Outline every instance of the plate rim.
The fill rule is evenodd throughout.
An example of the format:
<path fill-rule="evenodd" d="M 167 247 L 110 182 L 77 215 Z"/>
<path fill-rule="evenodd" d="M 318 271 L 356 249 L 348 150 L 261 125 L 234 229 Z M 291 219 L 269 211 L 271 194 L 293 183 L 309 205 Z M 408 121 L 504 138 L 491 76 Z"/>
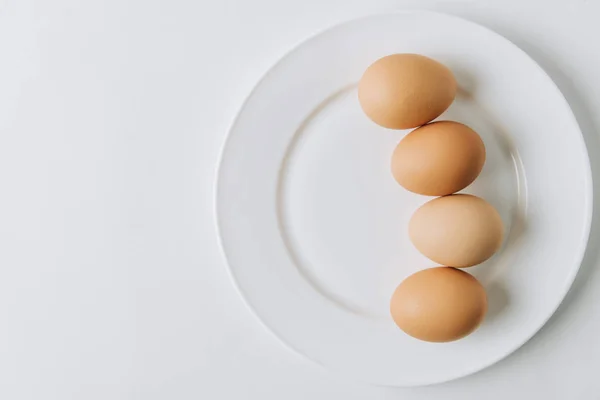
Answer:
<path fill-rule="evenodd" d="M 538 71 L 547 78 L 552 89 L 566 106 L 566 114 L 578 131 L 577 138 L 582 157 L 584 173 L 585 203 L 585 224 L 581 233 L 579 249 L 574 255 L 575 265 L 565 280 L 565 290 L 556 296 L 556 303 L 551 307 L 551 311 L 541 324 L 522 340 L 518 341 L 505 352 L 489 361 L 456 374 L 450 374 L 444 379 L 425 383 L 393 384 L 385 384 L 362 381 L 372 385 L 384 387 L 414 387 L 435 385 L 466 377 L 486 369 L 511 355 L 532 339 L 548 322 L 553 317 L 572 287 L 586 255 L 592 226 L 594 205 L 593 178 L 589 154 L 583 133 L 569 102 L 553 79 L 539 63 L 511 40 L 492 29 L 468 19 L 451 14 L 423 9 L 403 9 L 391 11 L 371 13 L 337 22 L 303 38 L 285 51 L 271 63 L 254 84 L 235 113 L 228 127 L 219 152 L 213 187 L 213 210 L 219 250 L 224 261 L 229 278 L 245 306 L 264 329 L 289 351 L 335 375 L 349 377 L 335 369 L 329 368 L 296 348 L 277 333 L 261 318 L 258 312 L 250 303 L 233 272 L 229 258 L 225 250 L 219 214 L 219 192 L 221 171 L 226 150 L 232 137 L 232 133 L 238 122 L 240 115 L 261 84 L 268 78 L 272 71 L 298 49 L 310 41 L 328 32 L 344 26 L 373 18 L 405 14 L 421 14 L 440 17 L 476 27 L 504 41 L 514 50 L 532 61 Z"/>

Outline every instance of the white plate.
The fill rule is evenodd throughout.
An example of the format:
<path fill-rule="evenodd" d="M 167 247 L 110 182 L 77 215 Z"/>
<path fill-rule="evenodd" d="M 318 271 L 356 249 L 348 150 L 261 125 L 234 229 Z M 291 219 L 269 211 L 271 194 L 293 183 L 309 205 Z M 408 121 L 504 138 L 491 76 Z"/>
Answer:
<path fill-rule="evenodd" d="M 476 24 L 453 17 L 422 11 L 373 16 L 339 25 L 304 42 L 275 65 L 253 90 L 233 124 L 223 152 L 218 174 L 217 215 L 221 242 L 232 276 L 245 300 L 267 327 L 292 348 L 325 367 L 376 384 L 404 386 L 429 384 L 461 377 L 487 367 L 519 348 L 548 320 L 566 294 L 576 274 L 585 249 L 591 223 L 591 174 L 584 142 L 571 110 L 556 86 L 536 63 L 506 39 Z M 391 150 L 406 132 L 386 130 L 373 124 L 362 112 L 357 101 L 356 84 L 366 67 L 381 56 L 402 51 L 430 55 L 454 70 L 462 92 L 442 118 L 462 121 L 480 132 L 489 156 L 480 178 L 465 191 L 488 199 L 501 212 L 508 234 L 502 251 L 484 265 L 469 269 L 488 290 L 490 310 L 483 325 L 469 337 L 449 344 L 429 344 L 407 336 L 394 325 L 388 314 L 388 300 L 394 288 L 410 273 L 434 265 L 415 251 L 407 238 L 407 223 L 413 211 L 428 198 L 409 193 L 395 183 L 389 169 Z"/>

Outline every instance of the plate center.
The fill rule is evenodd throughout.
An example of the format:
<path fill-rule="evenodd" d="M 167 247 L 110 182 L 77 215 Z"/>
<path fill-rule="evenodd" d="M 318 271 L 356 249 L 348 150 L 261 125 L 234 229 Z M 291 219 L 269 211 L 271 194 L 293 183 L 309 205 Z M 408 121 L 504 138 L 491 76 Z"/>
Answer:
<path fill-rule="evenodd" d="M 389 299 L 394 289 L 405 277 L 418 270 L 436 265 L 419 253 L 411 244 L 407 232 L 408 222 L 413 212 L 429 198 L 408 192 L 396 183 L 390 172 L 390 159 L 395 146 L 407 131 L 392 131 L 377 126 L 364 115 L 358 102 L 356 88 L 352 87 L 337 94 L 320 105 L 296 132 L 282 167 L 279 191 L 279 212 L 282 234 L 297 268 L 316 290 L 347 310 L 371 317 L 387 317 Z M 487 162 L 479 179 L 465 191 L 484 197 L 498 208 L 508 232 L 519 212 L 518 168 L 509 144 L 503 142 L 502 136 L 494 126 L 483 118 L 480 111 L 474 112 L 475 103 L 465 96 L 457 100 L 441 118 L 465 122 L 479 132 L 486 144 Z M 491 280 L 500 267 L 475 268 L 470 271 L 483 280 Z M 491 261 L 497 265 L 498 256 Z"/>

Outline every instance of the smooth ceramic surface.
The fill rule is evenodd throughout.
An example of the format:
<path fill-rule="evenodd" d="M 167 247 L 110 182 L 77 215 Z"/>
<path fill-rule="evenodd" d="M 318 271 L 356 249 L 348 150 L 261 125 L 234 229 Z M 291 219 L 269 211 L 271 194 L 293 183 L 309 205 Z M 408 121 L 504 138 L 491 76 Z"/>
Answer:
<path fill-rule="evenodd" d="M 565 100 L 547 75 L 524 53 L 499 35 L 472 23 L 440 14 L 413 12 L 368 17 L 337 26 L 304 42 L 274 66 L 251 93 L 232 127 L 222 155 L 217 188 L 217 214 L 222 246 L 233 278 L 246 301 L 266 326 L 290 347 L 325 367 L 375 384 L 409 386 L 446 381 L 480 370 L 508 355 L 535 334 L 556 309 L 572 283 L 584 252 L 591 221 L 591 179 L 586 150 L 578 126 Z M 486 145 L 488 158 L 481 176 L 464 191 L 484 197 L 498 208 L 508 231 L 502 251 L 485 264 L 468 270 L 480 279 L 488 291 L 490 310 L 482 327 L 468 338 L 449 344 L 429 344 L 412 339 L 397 329 L 388 314 L 388 301 L 395 286 L 410 273 L 434 265 L 415 250 L 408 240 L 407 223 L 413 211 L 428 198 L 406 192 L 394 182 L 388 167 L 393 148 L 406 132 L 386 130 L 373 124 L 360 110 L 355 85 L 366 67 L 380 56 L 398 52 L 414 52 L 431 56 L 453 69 L 461 88 L 457 100 L 441 118 L 464 122 L 479 132 Z"/>

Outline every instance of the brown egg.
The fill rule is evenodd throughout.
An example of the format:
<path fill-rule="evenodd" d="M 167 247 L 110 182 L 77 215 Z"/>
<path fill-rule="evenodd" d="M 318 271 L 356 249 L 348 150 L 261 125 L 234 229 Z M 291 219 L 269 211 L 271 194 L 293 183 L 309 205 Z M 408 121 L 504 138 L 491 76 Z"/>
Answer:
<path fill-rule="evenodd" d="M 412 131 L 401 140 L 393 152 L 391 164 L 392 173 L 397 182 L 406 189 L 417 194 L 433 196 L 441 196 L 451 194 L 463 189 L 473 182 L 481 172 L 486 158 L 485 146 L 478 134 L 466 125 L 451 121 L 440 121 L 425 125 Z"/>
<path fill-rule="evenodd" d="M 436 267 L 417 272 L 404 280 L 396 289 L 391 299 L 390 309 L 393 320 L 407 334 L 421 340 L 432 342 L 446 342 L 460 339 L 474 331 L 483 320 L 487 310 L 487 297 L 483 286 L 471 275 L 463 271 L 447 267 Z"/>
<path fill-rule="evenodd" d="M 424 255 L 439 264 L 460 268 L 474 266 L 490 258 L 501 246 L 503 239 L 503 223 L 498 213 L 493 206 L 481 198 L 470 195 L 459 194 L 434 199 L 421 206 L 413 215 L 409 223 L 409 237 L 416 248 Z"/>
<path fill-rule="evenodd" d="M 457 83 L 451 71 L 442 64 L 425 56 L 414 54 L 394 54 L 382 58 L 373 63 L 364 73 L 359 83 L 358 90 L 359 101 L 362 108 L 369 118 L 383 127 L 395 129 L 404 129 L 413 128 L 424 124 L 436 118 L 446 110 L 454 100 L 457 88 Z"/>

